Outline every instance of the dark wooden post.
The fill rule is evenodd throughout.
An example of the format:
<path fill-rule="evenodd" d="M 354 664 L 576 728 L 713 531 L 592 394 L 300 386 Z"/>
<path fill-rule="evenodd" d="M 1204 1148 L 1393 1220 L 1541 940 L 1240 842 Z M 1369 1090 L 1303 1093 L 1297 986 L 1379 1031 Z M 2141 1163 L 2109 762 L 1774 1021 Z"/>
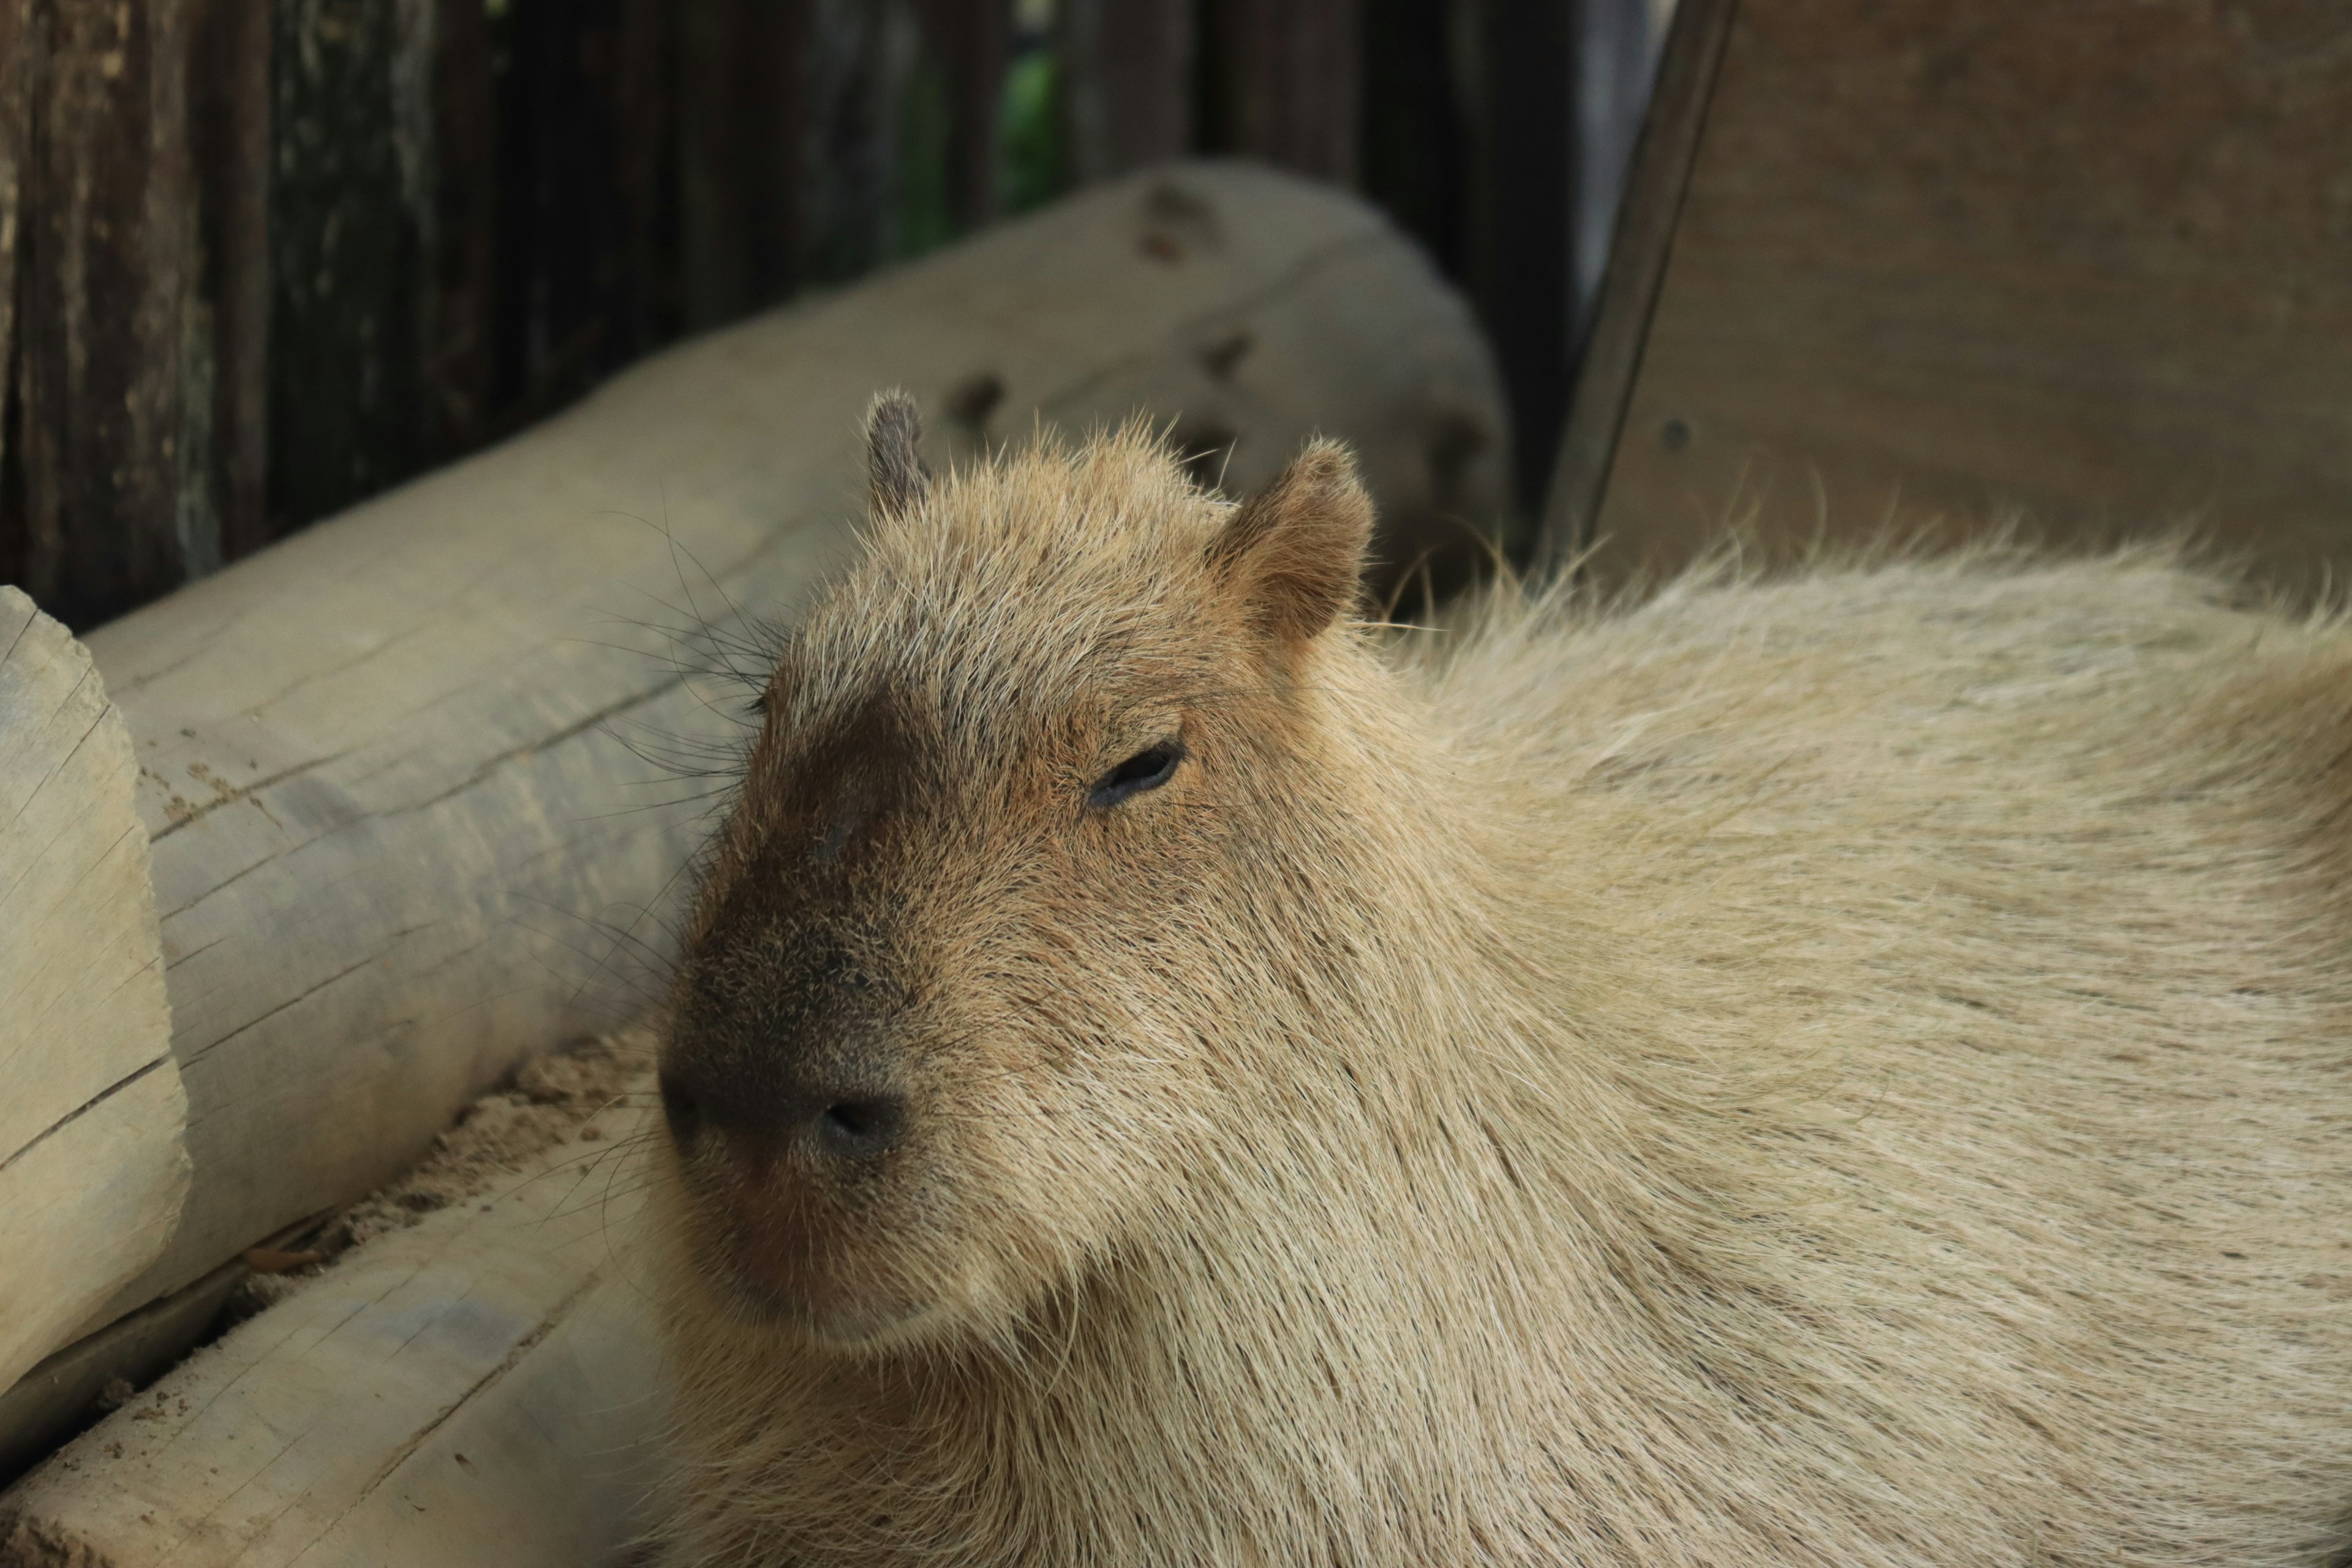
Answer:
<path fill-rule="evenodd" d="M 429 98 L 413 80 L 420 40 L 404 37 L 398 0 L 278 0 L 272 42 L 271 341 L 271 508 L 282 527 L 303 525 L 417 471 L 433 453 L 434 413 L 423 374 L 423 319 L 434 122 Z"/>
<path fill-rule="evenodd" d="M 965 232 L 990 220 L 998 211 L 996 121 L 1011 51 L 1013 19 L 1012 0 L 923 0 L 920 14 L 928 53 L 944 68 L 948 117 L 946 151 L 949 213 L 957 230 Z"/>
<path fill-rule="evenodd" d="M 427 197 L 431 237 L 425 278 L 423 374 L 433 401 L 437 445 L 444 454 L 466 451 L 490 438 L 495 365 L 496 260 L 499 197 L 496 155 L 498 130 L 488 19 L 482 0 L 430 0 L 435 22 L 429 58 L 434 159 Z"/>
<path fill-rule="evenodd" d="M 29 156 L 20 183 L 26 217 L 21 240 L 19 374 L 24 583 L 44 606 L 80 627 L 162 593 L 220 560 L 220 527 L 200 479 L 210 436 L 210 353 L 194 305 L 195 204 L 186 133 L 187 0 L 141 0 L 119 5 L 36 0 L 20 66 L 31 74 Z"/>
<path fill-rule="evenodd" d="M 24 227 L 30 215 L 26 204 L 36 39 L 32 0 L 0 0 L 0 582 L 31 583 L 31 564 L 21 469 L 21 365 L 16 328 L 16 306 Z"/>
<path fill-rule="evenodd" d="M 205 0 L 188 56 L 190 141 L 198 194 L 199 299 L 209 310 L 212 345 L 210 489 L 219 523 L 220 555 L 231 560 L 268 543 L 269 284 L 269 85 L 271 0 Z"/>
<path fill-rule="evenodd" d="M 1209 149 L 1253 156 L 1299 174 L 1352 184 L 1357 174 L 1361 90 L 1361 19 L 1359 0 L 1204 0 L 1202 11 L 1203 114 Z"/>
<path fill-rule="evenodd" d="M 509 423 L 531 417 L 578 395 L 599 377 L 656 346 L 675 331 L 676 291 L 665 220 L 669 212 L 671 8 L 658 0 L 521 0 L 512 9 L 501 107 L 498 395 Z"/>
<path fill-rule="evenodd" d="M 1454 24 L 1461 0 L 1362 0 L 1364 37 L 1361 183 L 1365 192 L 1421 243 L 1445 273 L 1459 278 L 1466 268 L 1469 202 L 1473 175 L 1464 109 L 1456 91 L 1457 30 Z"/>
<path fill-rule="evenodd" d="M 801 173 L 807 114 L 806 72 L 816 0 L 698 0 L 678 11 L 678 212 L 682 306 L 685 325 L 698 328 L 721 323 L 791 291 L 801 280 L 799 256 L 803 221 Z"/>
<path fill-rule="evenodd" d="M 1485 0 L 1479 8 L 1477 154 L 1480 163 L 1470 248 L 1472 289 L 1497 357 L 1511 405 L 1517 494 L 1529 514 L 1539 508 L 1567 406 L 1573 332 L 1571 248 L 1574 58 L 1571 6 L 1561 0 Z"/>
<path fill-rule="evenodd" d="M 1086 184 L 1184 155 L 1193 142 L 1194 6 L 1192 0 L 1061 0 L 1056 18 L 1063 77 L 1063 100 L 1069 173 L 1074 184 Z"/>

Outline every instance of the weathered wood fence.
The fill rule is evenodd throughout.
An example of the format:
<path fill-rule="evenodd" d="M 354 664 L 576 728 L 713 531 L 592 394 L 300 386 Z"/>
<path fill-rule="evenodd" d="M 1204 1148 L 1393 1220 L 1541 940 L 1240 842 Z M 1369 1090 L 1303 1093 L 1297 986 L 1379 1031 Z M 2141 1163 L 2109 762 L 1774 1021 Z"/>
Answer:
<path fill-rule="evenodd" d="M 71 625 L 89 626 L 407 477 L 512 432 L 663 342 L 934 246 L 1070 187 L 1190 152 L 1237 153 L 1359 188 L 1388 209 L 1475 299 L 1514 397 L 1520 505 L 1535 507 L 1562 415 L 1581 300 L 1590 297 L 1654 33 L 1648 0 L 0 0 L 0 574 Z"/>

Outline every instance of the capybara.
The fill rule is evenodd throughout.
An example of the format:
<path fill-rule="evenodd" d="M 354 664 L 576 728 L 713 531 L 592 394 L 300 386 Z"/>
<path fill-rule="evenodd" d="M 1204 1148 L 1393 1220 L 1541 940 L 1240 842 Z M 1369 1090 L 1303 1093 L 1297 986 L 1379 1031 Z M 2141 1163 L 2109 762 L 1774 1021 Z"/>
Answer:
<path fill-rule="evenodd" d="M 701 1565 L 1080 1564 L 2098 1565 L 2320 1565 L 2352 1542 L 2352 641 L 2336 619 L 2273 611 L 2163 549 L 2072 560 L 2003 550 L 1685 577 L 1637 603 L 1506 584 L 1434 629 L 1366 625 L 1356 604 L 1371 509 L 1343 448 L 1319 442 L 1239 507 L 1202 491 L 1145 428 L 925 474 L 910 403 L 886 397 L 869 423 L 875 494 L 864 554 L 782 640 L 735 804 L 711 847 L 675 984 L 651 1256 L 675 1372 L 676 1493 L 665 1561 Z"/>

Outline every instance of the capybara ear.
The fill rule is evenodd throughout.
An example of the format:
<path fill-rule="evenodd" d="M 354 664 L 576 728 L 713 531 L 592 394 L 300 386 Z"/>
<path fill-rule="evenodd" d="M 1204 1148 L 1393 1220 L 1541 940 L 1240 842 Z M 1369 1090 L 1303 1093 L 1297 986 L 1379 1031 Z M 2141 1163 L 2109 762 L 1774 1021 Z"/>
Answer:
<path fill-rule="evenodd" d="M 1286 642 L 1305 641 L 1326 629 L 1354 605 L 1358 591 L 1375 513 L 1349 450 L 1338 442 L 1318 437 L 1270 484 L 1240 506 L 1207 548 L 1208 564 L 1244 597 L 1254 621 Z"/>
<path fill-rule="evenodd" d="M 917 452 L 922 429 L 919 407 L 912 396 L 900 388 L 878 393 L 868 406 L 866 421 L 870 487 L 870 503 L 876 515 L 903 514 L 917 509 L 929 487 L 929 477 Z"/>

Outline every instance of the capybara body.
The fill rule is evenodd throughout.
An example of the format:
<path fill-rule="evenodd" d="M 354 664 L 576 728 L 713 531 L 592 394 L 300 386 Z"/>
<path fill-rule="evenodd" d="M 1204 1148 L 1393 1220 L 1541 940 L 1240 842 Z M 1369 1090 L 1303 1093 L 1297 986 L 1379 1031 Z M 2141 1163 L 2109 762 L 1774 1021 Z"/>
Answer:
<path fill-rule="evenodd" d="M 1376 630 L 1350 618 L 1370 509 L 1341 451 L 1318 446 L 1242 508 L 1204 496 L 1145 432 L 1013 455 L 933 481 L 913 466 L 908 406 L 885 402 L 873 426 L 877 490 L 866 552 L 782 648 L 738 802 L 714 844 L 680 967 L 662 1078 L 670 1126 L 651 1240 L 676 1377 L 677 1479 L 667 1562 L 709 1565 L 934 1564 L 2321 1565 L 2352 1538 L 2352 637 L 2334 620 L 2258 612 L 2162 552 L 2062 562 L 2003 553 L 1684 580 L 1629 607 L 1505 587 L 1445 630 Z"/>

